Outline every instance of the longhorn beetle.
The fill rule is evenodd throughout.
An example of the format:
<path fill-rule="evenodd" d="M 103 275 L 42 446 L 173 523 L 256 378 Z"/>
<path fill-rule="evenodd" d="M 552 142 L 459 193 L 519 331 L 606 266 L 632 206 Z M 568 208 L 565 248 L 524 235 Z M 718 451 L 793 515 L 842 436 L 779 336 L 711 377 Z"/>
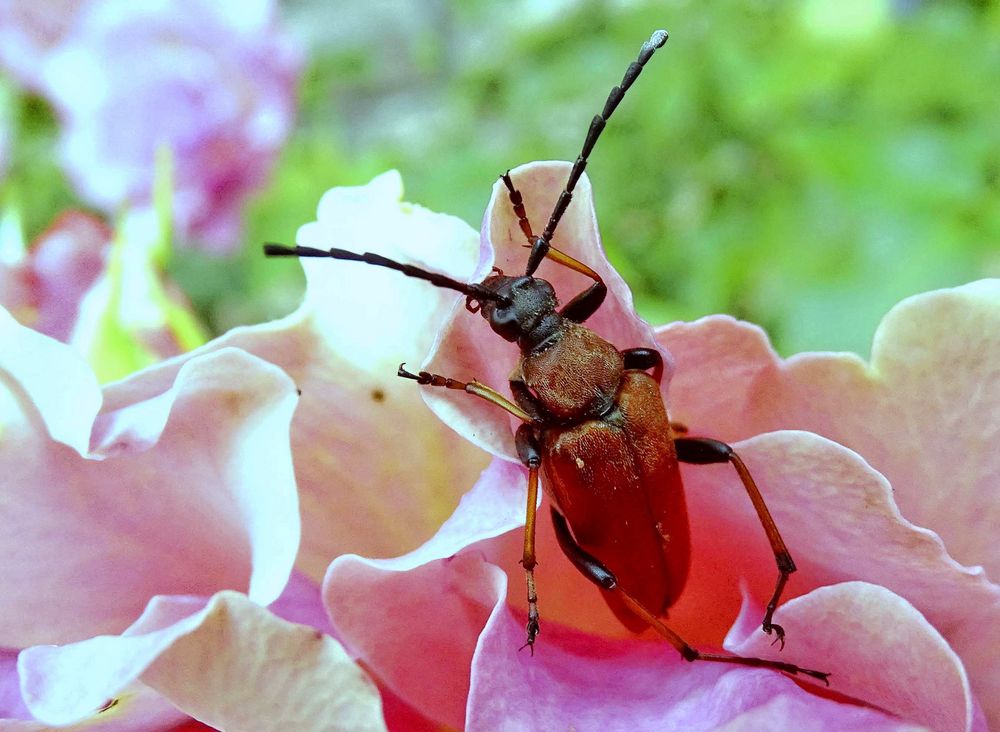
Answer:
<path fill-rule="evenodd" d="M 508 276 L 497 270 L 481 283 L 466 283 L 376 254 L 266 243 L 264 250 L 268 256 L 327 257 L 385 267 L 466 295 L 466 310 L 482 315 L 496 334 L 520 347 L 520 363 L 509 383 L 513 401 L 476 380 L 466 382 L 423 371 L 413 373 L 400 366 L 397 375 L 425 386 L 462 390 L 502 408 L 522 422 L 515 435 L 516 453 L 529 472 L 522 566 L 526 574 L 528 611 L 526 646 L 533 648 L 540 627 L 535 581 L 535 517 L 540 473 L 551 504 L 551 516 L 559 545 L 577 569 L 600 588 L 615 615 L 633 631 L 652 625 L 688 661 L 702 660 L 768 668 L 827 681 L 828 673 L 765 659 L 706 653 L 696 650 L 660 620 L 679 597 L 686 581 L 689 563 L 689 531 L 679 463 L 729 463 L 735 469 L 757 513 L 776 559 L 778 579 L 762 620 L 762 628 L 784 646 L 784 629 L 771 621 L 781 594 L 795 564 L 746 465 L 728 444 L 711 439 L 675 435 L 659 390 L 664 364 L 659 351 L 632 347 L 621 351 L 582 324 L 603 304 L 608 289 L 598 273 L 550 244 L 591 152 L 609 118 L 654 52 L 666 43 L 668 32 L 659 29 L 642 46 L 636 61 L 630 64 L 620 85 L 612 89 L 601 113 L 594 117 L 583 145 L 543 232 L 535 236 L 510 171 L 500 176 L 530 251 L 523 276 Z M 545 258 L 591 278 L 592 284 L 559 308 L 552 284 L 533 274 Z"/>

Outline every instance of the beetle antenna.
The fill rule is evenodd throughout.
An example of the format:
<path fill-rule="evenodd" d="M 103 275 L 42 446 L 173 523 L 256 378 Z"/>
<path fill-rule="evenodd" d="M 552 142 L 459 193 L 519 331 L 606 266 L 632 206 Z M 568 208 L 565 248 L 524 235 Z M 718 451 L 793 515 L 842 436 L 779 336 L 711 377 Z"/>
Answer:
<path fill-rule="evenodd" d="M 664 45 L 668 39 L 667 30 L 658 30 L 653 33 L 648 41 L 642 44 L 637 60 L 629 65 L 620 84 L 611 90 L 601 113 L 595 116 L 592 121 L 580 154 L 575 161 L 564 189 L 557 202 L 541 237 L 547 245 L 550 242 L 557 226 L 572 199 L 573 191 L 588 162 L 588 158 L 606 124 L 626 93 L 656 50 Z"/>
<path fill-rule="evenodd" d="M 348 250 L 333 248 L 326 250 L 303 246 L 289 246 L 277 243 L 264 243 L 263 249 L 266 256 L 323 257 L 349 261 L 357 261 L 398 271 L 408 276 L 427 281 L 436 286 L 461 292 L 470 300 L 482 301 L 493 300 L 502 305 L 510 305 L 509 298 L 479 284 L 461 282 L 441 274 L 422 269 L 413 265 L 401 263 L 378 254 L 367 252 L 359 254 Z"/>

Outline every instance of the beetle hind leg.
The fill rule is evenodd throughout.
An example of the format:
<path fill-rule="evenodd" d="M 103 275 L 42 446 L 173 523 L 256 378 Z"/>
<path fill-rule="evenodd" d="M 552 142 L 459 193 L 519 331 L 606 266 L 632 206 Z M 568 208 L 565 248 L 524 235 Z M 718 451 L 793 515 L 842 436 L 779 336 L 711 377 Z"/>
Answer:
<path fill-rule="evenodd" d="M 778 576 L 773 593 L 767 605 L 761 628 L 768 634 L 774 633 L 775 637 L 774 643 L 779 643 L 783 649 L 785 632 L 781 626 L 773 623 L 772 619 L 781 595 L 790 574 L 796 571 L 796 566 L 763 499 L 755 482 L 746 466 L 731 446 L 718 440 L 702 438 L 677 437 L 674 442 L 679 461 L 694 464 L 731 463 L 749 496 L 773 551 L 778 571 Z"/>
<path fill-rule="evenodd" d="M 823 681 L 828 687 L 829 673 L 805 668 L 789 663 L 752 657 L 734 656 L 701 652 L 691 646 L 630 594 L 620 587 L 614 574 L 597 559 L 577 544 L 571 533 L 565 518 L 554 509 L 551 513 L 557 539 L 565 554 L 579 571 L 602 589 L 615 593 L 630 610 L 660 634 L 689 662 L 706 661 L 772 669 L 795 675 L 803 675 Z"/>

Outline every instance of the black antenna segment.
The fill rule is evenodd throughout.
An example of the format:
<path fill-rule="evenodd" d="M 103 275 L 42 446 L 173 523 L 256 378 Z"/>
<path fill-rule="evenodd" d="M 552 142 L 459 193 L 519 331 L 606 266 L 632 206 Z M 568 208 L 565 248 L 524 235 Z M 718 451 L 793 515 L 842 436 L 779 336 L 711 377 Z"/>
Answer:
<path fill-rule="evenodd" d="M 502 305 L 510 305 L 509 298 L 479 284 L 461 282 L 441 274 L 422 269 L 412 265 L 401 263 L 378 254 L 368 252 L 358 253 L 337 248 L 321 249 L 303 246 L 289 246 L 277 243 L 265 243 L 263 249 L 266 256 L 278 257 L 282 256 L 297 257 L 322 257 L 350 261 L 356 261 L 396 270 L 408 276 L 427 281 L 436 286 L 461 292 L 469 299 L 481 302 L 492 300 Z"/>
<path fill-rule="evenodd" d="M 572 198 L 573 191 L 588 162 L 588 158 L 606 124 L 626 93 L 656 50 L 665 44 L 669 36 L 666 30 L 658 30 L 653 33 L 648 41 L 642 44 L 637 60 L 629 65 L 620 85 L 613 87 L 606 101 L 602 112 L 593 118 L 580 154 L 574 163 L 565 187 L 558 200 L 548 222 L 541 236 L 546 245 L 550 243 L 556 229 Z"/>

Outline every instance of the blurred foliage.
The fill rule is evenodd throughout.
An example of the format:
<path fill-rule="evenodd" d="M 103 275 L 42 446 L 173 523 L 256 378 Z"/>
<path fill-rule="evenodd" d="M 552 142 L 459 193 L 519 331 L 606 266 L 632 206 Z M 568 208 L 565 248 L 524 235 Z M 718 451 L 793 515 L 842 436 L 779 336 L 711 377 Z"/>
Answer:
<path fill-rule="evenodd" d="M 7 106 L 12 128 L 9 150 L 0 150 L 0 155 L 7 154 L 5 177 L 0 177 L 0 205 L 14 205 L 21 215 L 27 235 L 32 239 L 52 223 L 61 211 L 79 205 L 68 182 L 60 170 L 55 155 L 58 127 L 53 111 L 37 96 L 16 93 L 11 85 L 11 94 L 0 97 L 0 104 Z"/>
<path fill-rule="evenodd" d="M 283 5 L 286 23 L 310 48 L 299 125 L 276 169 L 272 184 L 250 206 L 245 250 L 234 260 L 219 261 L 186 249 L 172 260 L 173 272 L 216 329 L 284 314 L 297 303 L 298 272 L 259 257 L 260 241 L 294 239 L 296 227 L 312 218 L 321 193 L 333 185 L 360 184 L 391 166 L 402 171 L 409 200 L 462 217 L 476 228 L 498 173 L 532 159 L 574 159 L 591 119 L 653 28 L 667 27 L 672 35 L 621 105 L 593 153 L 590 167 L 602 233 L 611 258 L 634 289 L 639 310 L 654 323 L 723 311 L 764 325 L 783 354 L 812 349 L 867 351 L 878 319 L 904 296 L 1000 273 L 1000 5 L 989 3 L 844 0 L 673 2 L 381 2 L 290 0 Z M 51 143 L 53 121 L 30 100 L 22 103 L 18 157 L 6 190 L 16 187 L 28 208 L 29 233 L 46 223 L 67 196 L 64 182 L 35 191 L 39 179 L 59 181 L 38 147 Z"/>

